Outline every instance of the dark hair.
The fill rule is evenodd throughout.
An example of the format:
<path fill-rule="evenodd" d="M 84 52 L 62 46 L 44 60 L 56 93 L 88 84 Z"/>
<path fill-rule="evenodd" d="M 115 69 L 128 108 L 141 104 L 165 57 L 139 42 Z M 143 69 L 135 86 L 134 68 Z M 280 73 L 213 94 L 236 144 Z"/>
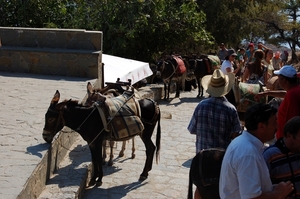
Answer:
<path fill-rule="evenodd" d="M 254 56 L 257 60 L 258 59 L 262 60 L 263 59 L 265 54 L 262 50 L 259 49 L 255 51 Z"/>
<path fill-rule="evenodd" d="M 294 117 L 287 122 L 284 127 L 284 135 L 286 136 L 288 132 L 293 135 L 294 138 L 296 138 L 296 136 L 300 130 L 300 116 L 296 116 Z"/>
<path fill-rule="evenodd" d="M 267 124 L 269 119 L 274 115 L 277 113 L 277 109 L 272 106 L 273 105 L 267 104 L 260 103 L 256 104 L 247 109 L 247 110 L 245 113 L 245 126 L 248 131 L 252 131 L 257 130 L 258 126 L 259 123 L 263 123 Z"/>
<path fill-rule="evenodd" d="M 296 84 L 297 84 L 297 75 L 294 76 L 296 77 L 290 78 L 283 75 L 279 75 L 285 78 L 289 83 L 293 85 Z"/>
<path fill-rule="evenodd" d="M 266 58 L 268 54 L 269 50 L 270 49 L 266 49 L 264 52 L 264 58 Z"/>

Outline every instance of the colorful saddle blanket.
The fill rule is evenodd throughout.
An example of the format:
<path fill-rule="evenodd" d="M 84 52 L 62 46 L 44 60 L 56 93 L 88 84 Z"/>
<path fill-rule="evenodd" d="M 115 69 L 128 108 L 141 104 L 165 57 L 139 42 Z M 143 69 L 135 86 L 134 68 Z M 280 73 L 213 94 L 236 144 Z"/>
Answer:
<path fill-rule="evenodd" d="M 238 110 L 241 112 L 245 112 L 248 108 L 257 103 L 266 103 L 265 99 L 263 97 L 260 101 L 256 101 L 255 99 L 255 95 L 259 93 L 261 90 L 261 86 L 258 84 L 253 84 L 239 82 L 240 95 L 240 99 L 238 105 Z"/>
<path fill-rule="evenodd" d="M 178 65 L 177 69 L 176 70 L 177 75 L 178 74 L 182 74 L 186 72 L 186 68 L 184 63 L 182 59 L 176 56 L 173 56 L 173 57 L 176 61 Z"/>
<path fill-rule="evenodd" d="M 106 130 L 111 132 L 112 139 L 119 140 L 124 140 L 128 138 L 142 133 L 144 129 L 143 124 L 141 120 L 141 113 L 139 104 L 135 98 L 130 96 L 125 95 L 121 95 L 113 98 L 107 98 L 105 101 L 105 107 L 103 107 L 107 109 L 107 115 L 104 115 L 104 111 L 102 110 L 103 106 L 98 108 L 100 114 L 104 125 Z"/>

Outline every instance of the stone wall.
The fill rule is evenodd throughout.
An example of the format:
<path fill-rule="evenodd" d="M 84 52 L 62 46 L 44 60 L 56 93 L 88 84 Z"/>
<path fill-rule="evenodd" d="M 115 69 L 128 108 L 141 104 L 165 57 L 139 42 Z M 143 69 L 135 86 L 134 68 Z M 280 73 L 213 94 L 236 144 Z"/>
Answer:
<path fill-rule="evenodd" d="M 89 31 L 82 29 L 56 29 L 34 28 L 24 28 L 0 27 L 0 39 L 1 43 L 0 52 L 0 71 L 13 72 L 20 72 L 50 75 L 56 75 L 80 77 L 87 77 L 94 78 L 101 77 L 102 71 L 101 67 L 102 57 L 102 31 Z"/>

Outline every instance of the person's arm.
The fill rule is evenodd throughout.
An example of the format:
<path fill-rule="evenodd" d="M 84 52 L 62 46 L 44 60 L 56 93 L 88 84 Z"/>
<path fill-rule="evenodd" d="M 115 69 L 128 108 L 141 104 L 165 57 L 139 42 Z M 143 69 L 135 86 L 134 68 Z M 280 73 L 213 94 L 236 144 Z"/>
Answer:
<path fill-rule="evenodd" d="M 289 181 L 285 182 L 281 182 L 278 184 L 273 186 L 273 190 L 271 192 L 267 192 L 263 193 L 259 196 L 252 199 L 271 199 L 269 198 L 276 199 L 285 199 L 288 195 L 288 194 L 292 192 L 294 188 L 292 183 Z"/>
<path fill-rule="evenodd" d="M 267 66 L 263 66 L 265 67 L 264 71 L 265 69 L 264 76 L 264 82 L 263 82 L 265 86 L 267 84 L 268 80 L 268 67 Z"/>
<path fill-rule="evenodd" d="M 284 98 L 286 94 L 286 91 L 284 90 L 266 90 L 266 91 L 258 93 L 255 97 L 255 101 L 256 99 L 257 101 L 264 97 L 269 96 L 280 98 Z"/>
<path fill-rule="evenodd" d="M 269 49 L 269 48 L 262 44 L 261 43 L 263 50 L 264 48 L 264 51 L 268 49 Z"/>
<path fill-rule="evenodd" d="M 247 82 L 247 81 L 249 77 L 249 70 L 247 66 L 246 65 L 245 70 L 243 76 L 243 82 Z"/>
<path fill-rule="evenodd" d="M 238 183 L 239 189 L 239 193 L 246 198 L 250 198 L 250 197 L 255 195 L 260 194 L 260 195 L 251 199 L 282 199 L 286 198 L 289 193 L 293 191 L 293 184 L 289 181 L 285 182 L 281 182 L 278 184 L 272 186 L 272 189 L 268 189 L 271 191 L 263 191 L 262 188 L 264 181 L 261 180 L 262 176 L 261 177 L 261 172 L 265 172 L 263 168 L 261 169 L 263 170 L 257 169 L 265 162 L 259 158 L 254 154 L 252 155 L 248 154 L 245 156 L 240 157 L 238 161 L 237 159 L 232 165 L 236 172 Z M 264 175 L 265 178 L 269 178 L 269 175 Z M 271 179 L 266 179 L 266 182 L 270 180 Z"/>
<path fill-rule="evenodd" d="M 240 64 L 238 62 L 234 63 L 236 64 L 236 69 L 232 72 L 235 74 L 237 74 L 239 72 L 240 68 Z"/>

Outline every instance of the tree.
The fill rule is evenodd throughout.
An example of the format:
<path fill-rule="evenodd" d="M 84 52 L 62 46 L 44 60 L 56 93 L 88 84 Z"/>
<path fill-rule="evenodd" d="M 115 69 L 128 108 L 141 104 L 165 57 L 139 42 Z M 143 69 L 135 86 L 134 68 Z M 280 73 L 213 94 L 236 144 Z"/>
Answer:
<path fill-rule="evenodd" d="M 66 19 L 66 10 L 67 0 L 53 0 L 49 1 L 41 0 L 0 0 L 0 22 L 0 26 L 25 27 L 40 28 L 47 27 L 62 28 L 62 24 Z"/>
<path fill-rule="evenodd" d="M 250 17 L 251 15 L 251 10 L 249 10 L 250 6 L 253 2 L 248 0 L 221 0 L 223 1 L 215 0 L 198 0 L 197 3 L 201 9 L 206 15 L 206 23 L 207 31 L 211 32 L 212 35 L 215 39 L 216 46 L 221 43 L 225 43 L 226 46 L 235 48 L 238 47 L 243 39 L 252 40 L 253 34 L 250 34 L 255 31 Z"/>
<path fill-rule="evenodd" d="M 297 45 L 300 49 L 300 31 L 299 33 L 300 27 L 300 0 L 268 0 L 268 4 L 257 8 L 257 13 L 256 20 L 265 24 L 269 32 L 270 36 L 266 39 L 272 42 L 279 43 L 288 43 L 292 51 L 292 60 L 299 62 L 295 52 Z"/>
<path fill-rule="evenodd" d="M 205 16 L 203 12 L 199 11 L 197 4 L 193 1 L 160 0 L 118 1 L 120 0 L 100 1 L 91 1 L 82 8 L 83 2 L 76 1 L 77 5 L 72 14 L 75 17 L 72 22 L 76 21 L 75 25 L 69 24 L 65 25 L 74 28 L 88 28 L 94 30 L 99 30 L 103 31 L 104 37 L 104 43 L 103 47 L 105 53 L 146 61 L 154 61 L 163 54 L 176 53 L 183 54 L 190 53 L 204 49 L 203 47 L 212 43 L 213 39 L 210 34 L 206 30 L 204 24 L 205 20 Z M 85 15 L 82 14 L 81 10 L 85 10 Z M 80 20 L 86 22 L 80 24 Z"/>

